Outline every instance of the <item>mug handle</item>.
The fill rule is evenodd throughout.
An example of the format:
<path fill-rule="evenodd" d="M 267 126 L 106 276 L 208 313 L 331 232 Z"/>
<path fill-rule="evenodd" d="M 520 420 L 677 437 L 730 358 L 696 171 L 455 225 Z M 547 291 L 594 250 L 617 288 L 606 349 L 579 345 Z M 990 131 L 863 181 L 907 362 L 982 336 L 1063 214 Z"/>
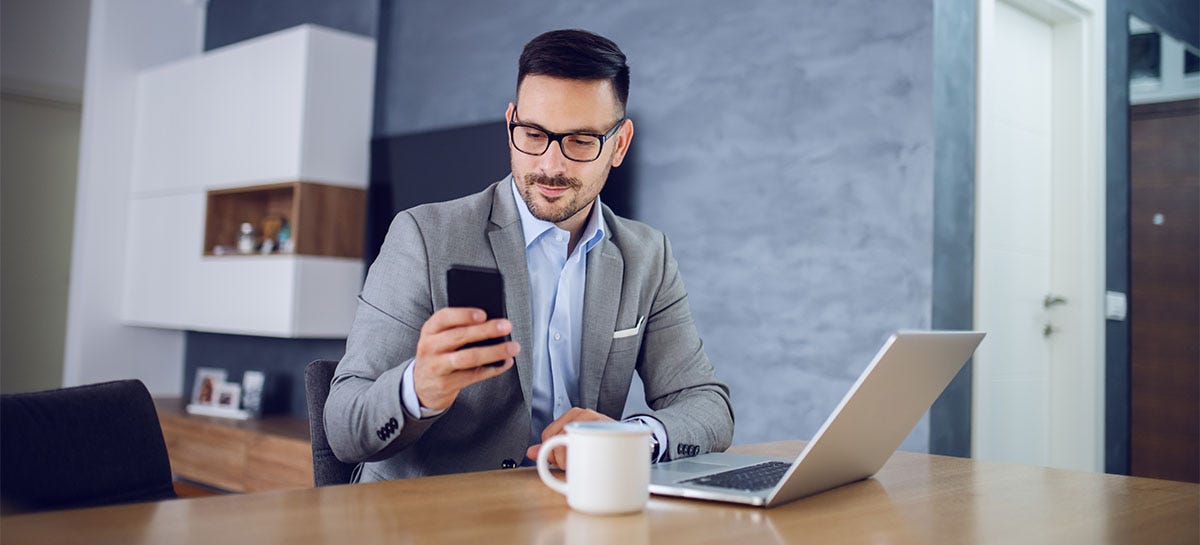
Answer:
<path fill-rule="evenodd" d="M 568 435 L 556 435 L 543 443 L 539 451 L 537 461 L 537 468 L 539 476 L 544 483 L 553 490 L 563 495 L 568 495 L 568 487 L 566 481 L 559 479 L 552 474 L 549 469 L 548 457 L 555 447 L 562 446 L 568 446 Z"/>

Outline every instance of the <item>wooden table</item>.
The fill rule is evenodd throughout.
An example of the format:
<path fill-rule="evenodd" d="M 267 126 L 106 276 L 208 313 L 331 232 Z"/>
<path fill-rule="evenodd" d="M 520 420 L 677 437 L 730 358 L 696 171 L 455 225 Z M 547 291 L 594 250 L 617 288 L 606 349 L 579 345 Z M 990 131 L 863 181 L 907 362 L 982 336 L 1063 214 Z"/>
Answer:
<path fill-rule="evenodd" d="M 554 544 L 563 543 L 632 544 L 763 543 L 990 543 L 1005 544 L 1196 543 L 1200 538 L 1200 485 L 898 452 L 875 478 L 771 509 L 652 497 L 644 513 L 618 517 L 597 517 L 571 512 L 563 497 L 546 488 L 531 469 L 504 470 L 400 481 L 139 504 L 0 518 L 0 533 L 6 545 L 73 543 L 156 543 L 213 545 L 231 543 L 390 543 Z M 794 457 L 803 443 L 789 441 L 737 447 L 733 451 Z"/>

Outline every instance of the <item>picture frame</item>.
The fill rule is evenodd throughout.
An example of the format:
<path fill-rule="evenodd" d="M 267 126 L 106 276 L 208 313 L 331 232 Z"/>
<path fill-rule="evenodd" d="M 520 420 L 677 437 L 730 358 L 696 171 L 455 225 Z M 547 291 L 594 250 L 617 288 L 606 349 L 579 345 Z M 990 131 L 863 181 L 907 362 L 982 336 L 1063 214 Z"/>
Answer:
<path fill-rule="evenodd" d="M 261 416 L 263 413 L 263 397 L 265 381 L 265 374 L 260 371 L 250 370 L 244 372 L 242 382 L 242 396 L 243 408 L 253 416 Z"/>
<path fill-rule="evenodd" d="M 238 410 L 240 406 L 241 386 L 236 383 L 221 383 L 215 388 L 213 405 L 221 409 Z"/>
<path fill-rule="evenodd" d="M 227 374 L 225 369 L 206 367 L 197 367 L 191 400 L 192 404 L 211 406 L 216 406 L 216 391 L 219 386 L 225 383 Z"/>

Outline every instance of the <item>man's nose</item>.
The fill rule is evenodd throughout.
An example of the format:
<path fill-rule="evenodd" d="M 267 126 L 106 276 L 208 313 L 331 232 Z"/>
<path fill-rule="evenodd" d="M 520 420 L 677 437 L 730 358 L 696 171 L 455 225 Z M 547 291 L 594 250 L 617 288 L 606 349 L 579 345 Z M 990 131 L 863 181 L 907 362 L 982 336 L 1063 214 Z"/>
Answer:
<path fill-rule="evenodd" d="M 560 141 L 550 142 L 548 149 L 538 158 L 538 165 L 539 170 L 546 174 L 560 174 L 565 172 L 568 160 L 563 154 Z"/>

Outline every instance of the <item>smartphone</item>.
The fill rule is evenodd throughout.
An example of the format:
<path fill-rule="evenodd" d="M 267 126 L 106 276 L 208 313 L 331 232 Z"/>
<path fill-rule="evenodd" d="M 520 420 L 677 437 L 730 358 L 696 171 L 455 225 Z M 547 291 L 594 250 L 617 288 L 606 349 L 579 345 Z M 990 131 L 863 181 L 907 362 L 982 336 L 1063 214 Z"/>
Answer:
<path fill-rule="evenodd" d="M 496 269 L 458 265 L 451 265 L 446 274 L 448 302 L 449 307 L 470 307 L 483 309 L 489 320 L 496 318 L 507 318 L 506 313 L 503 278 L 500 272 Z M 465 345 L 461 349 L 496 344 L 511 340 L 510 334 Z M 493 367 L 503 365 L 503 360 L 486 364 Z"/>

